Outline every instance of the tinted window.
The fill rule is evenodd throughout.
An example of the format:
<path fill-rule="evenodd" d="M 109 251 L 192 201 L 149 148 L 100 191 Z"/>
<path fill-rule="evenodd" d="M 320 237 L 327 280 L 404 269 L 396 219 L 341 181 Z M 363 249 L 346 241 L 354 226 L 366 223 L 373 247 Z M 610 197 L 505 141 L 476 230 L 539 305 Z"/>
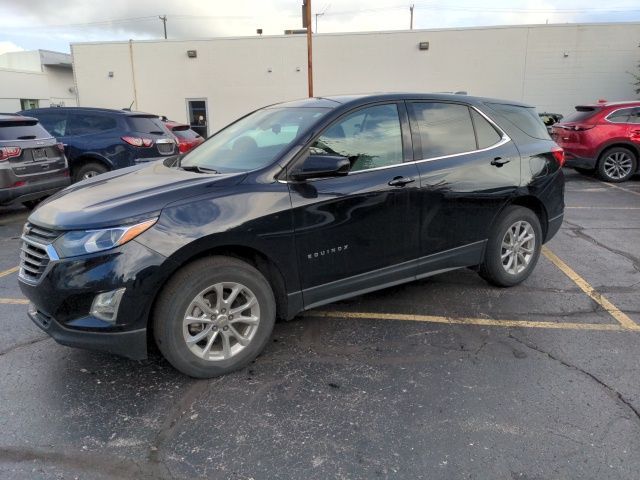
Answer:
<path fill-rule="evenodd" d="M 49 138 L 51 137 L 44 128 L 34 121 L 12 121 L 10 122 L 0 122 L 0 140 L 23 140 L 36 139 Z"/>
<path fill-rule="evenodd" d="M 564 122 L 582 122 L 587 120 L 600 111 L 600 108 L 596 107 L 584 106 L 577 106 L 575 112 L 567 116 L 564 120 Z"/>
<path fill-rule="evenodd" d="M 127 122 L 132 131 L 141 133 L 162 134 L 166 133 L 165 127 L 163 123 L 160 118 L 154 117 L 149 117 L 127 116 Z"/>
<path fill-rule="evenodd" d="M 334 155 L 338 154 L 348 158 L 351 163 L 351 171 L 355 171 L 386 166 L 402 163 L 403 159 L 401 130 L 397 106 L 393 105 L 380 105 L 363 109 L 351 114 L 329 127 L 316 141 L 312 146 L 310 150 L 312 154 L 320 155 L 325 154 Z"/>
<path fill-rule="evenodd" d="M 70 114 L 69 117 L 66 134 L 67 135 L 78 135 L 95 134 L 116 128 L 118 122 L 113 118 L 108 116 L 102 115 L 80 113 Z"/>
<path fill-rule="evenodd" d="M 52 135 L 56 137 L 60 137 L 65 136 L 66 132 L 67 122 L 67 114 L 64 112 L 49 112 L 45 113 L 38 114 L 38 117 L 43 127 Z"/>
<path fill-rule="evenodd" d="M 329 110 L 324 108 L 302 107 L 272 107 L 259 110 L 235 122 L 211 137 L 197 149 L 191 151 L 183 158 L 181 165 L 186 167 L 195 166 L 212 169 L 223 173 L 253 170 L 273 163 L 284 150 L 291 145 L 297 136 L 325 115 Z"/>
<path fill-rule="evenodd" d="M 489 147 L 498 143 L 501 139 L 501 135 L 496 130 L 483 116 L 473 109 L 470 110 L 472 115 L 477 137 L 478 147 L 481 149 Z"/>
<path fill-rule="evenodd" d="M 498 104 L 494 103 L 490 105 L 523 132 L 532 137 L 542 139 L 550 139 L 548 132 L 544 124 L 538 115 L 534 108 L 503 104 Z"/>
<path fill-rule="evenodd" d="M 629 123 L 640 124 L 640 108 L 635 108 L 633 110 L 629 120 L 631 122 Z"/>
<path fill-rule="evenodd" d="M 200 137 L 200 135 L 190 129 L 186 129 L 188 130 L 173 130 L 173 133 L 178 137 L 184 139 L 189 139 L 187 140 L 195 139 Z"/>
<path fill-rule="evenodd" d="M 411 103 L 417 124 L 422 150 L 421 158 L 433 158 L 476 150 L 476 141 L 470 114 L 468 107 L 463 105 L 433 102 L 426 103 Z"/>
<path fill-rule="evenodd" d="M 633 110 L 632 108 L 628 108 L 624 109 L 620 109 L 609 114 L 606 118 L 609 122 L 616 123 L 630 123 L 630 118 L 632 114 Z"/>

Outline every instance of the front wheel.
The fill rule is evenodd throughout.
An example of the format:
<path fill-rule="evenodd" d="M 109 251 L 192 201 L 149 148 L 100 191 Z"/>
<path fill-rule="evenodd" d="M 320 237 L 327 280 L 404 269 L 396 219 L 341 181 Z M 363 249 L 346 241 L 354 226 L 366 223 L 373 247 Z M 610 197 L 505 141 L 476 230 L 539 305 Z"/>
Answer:
<path fill-rule="evenodd" d="M 629 149 L 621 147 L 617 147 L 608 150 L 603 153 L 598 163 L 598 173 L 601 179 L 607 182 L 617 183 L 629 180 L 636 170 L 637 166 L 637 159 L 635 154 Z"/>
<path fill-rule="evenodd" d="M 542 232 L 538 216 L 532 211 L 522 206 L 509 206 L 503 213 L 493 228 L 487 243 L 484 260 L 479 269 L 479 274 L 487 281 L 497 286 L 506 287 L 517 285 L 526 279 L 532 272 L 538 260 L 542 243 Z"/>
<path fill-rule="evenodd" d="M 177 370 L 196 378 L 209 378 L 229 373 L 246 365 L 260 353 L 269 339 L 275 322 L 276 310 L 273 292 L 267 280 L 257 269 L 245 262 L 231 257 L 215 256 L 199 260 L 178 271 L 162 291 L 154 311 L 154 334 L 157 345 L 164 356 Z"/>

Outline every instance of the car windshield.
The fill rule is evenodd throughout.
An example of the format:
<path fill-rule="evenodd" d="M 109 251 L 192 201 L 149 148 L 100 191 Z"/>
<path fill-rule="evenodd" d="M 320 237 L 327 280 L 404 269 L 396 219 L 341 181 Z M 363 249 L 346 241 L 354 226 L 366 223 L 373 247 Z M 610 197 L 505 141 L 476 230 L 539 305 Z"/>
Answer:
<path fill-rule="evenodd" d="M 179 164 L 183 167 L 196 167 L 205 170 L 212 170 L 222 173 L 241 172 L 257 169 L 273 163 L 282 152 L 293 143 L 296 137 L 328 112 L 329 108 L 295 107 L 272 107 L 259 110 L 230 125 L 210 138 L 202 145 L 185 156 Z"/>

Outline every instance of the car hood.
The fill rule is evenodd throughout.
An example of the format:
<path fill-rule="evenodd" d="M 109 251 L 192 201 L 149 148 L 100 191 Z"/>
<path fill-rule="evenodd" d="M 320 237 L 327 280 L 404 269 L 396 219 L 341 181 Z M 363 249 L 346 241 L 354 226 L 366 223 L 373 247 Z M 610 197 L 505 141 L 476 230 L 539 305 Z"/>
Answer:
<path fill-rule="evenodd" d="M 66 230 L 99 228 L 131 223 L 157 215 L 168 204 L 185 198 L 205 194 L 213 190 L 240 183 L 246 174 L 203 174 L 166 167 L 161 161 L 109 172 L 73 185 L 49 198 L 31 214 L 28 221 L 43 227 L 59 230 Z"/>

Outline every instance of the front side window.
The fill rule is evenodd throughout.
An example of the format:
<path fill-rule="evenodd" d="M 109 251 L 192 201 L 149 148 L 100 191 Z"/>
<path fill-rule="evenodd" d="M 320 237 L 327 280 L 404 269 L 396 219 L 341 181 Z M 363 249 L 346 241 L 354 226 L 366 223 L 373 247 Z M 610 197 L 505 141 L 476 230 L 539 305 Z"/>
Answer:
<path fill-rule="evenodd" d="M 62 137 L 66 135 L 67 125 L 67 121 L 68 115 L 64 112 L 58 111 L 54 111 L 41 114 L 40 113 L 38 117 L 42 125 L 52 136 L 57 137 Z"/>
<path fill-rule="evenodd" d="M 331 109 L 315 107 L 280 107 L 276 106 L 259 110 L 230 125 L 211 137 L 198 148 L 185 155 L 181 161 L 182 167 L 195 167 L 212 170 L 222 173 L 249 171 L 264 167 L 276 161 L 279 155 L 292 145 L 296 138 L 326 114 Z"/>
<path fill-rule="evenodd" d="M 422 152 L 421 158 L 426 159 L 452 155 L 476 150 L 476 139 L 468 106 L 457 104 L 433 102 L 415 102 L 411 104 L 417 127 Z"/>
<path fill-rule="evenodd" d="M 403 163 L 402 139 L 400 123 L 397 105 L 389 104 L 364 108 L 348 115 L 332 125 L 316 140 L 310 148 L 310 153 L 314 155 L 339 155 L 348 158 L 351 164 L 350 171 L 356 171 L 382 167 Z"/>

